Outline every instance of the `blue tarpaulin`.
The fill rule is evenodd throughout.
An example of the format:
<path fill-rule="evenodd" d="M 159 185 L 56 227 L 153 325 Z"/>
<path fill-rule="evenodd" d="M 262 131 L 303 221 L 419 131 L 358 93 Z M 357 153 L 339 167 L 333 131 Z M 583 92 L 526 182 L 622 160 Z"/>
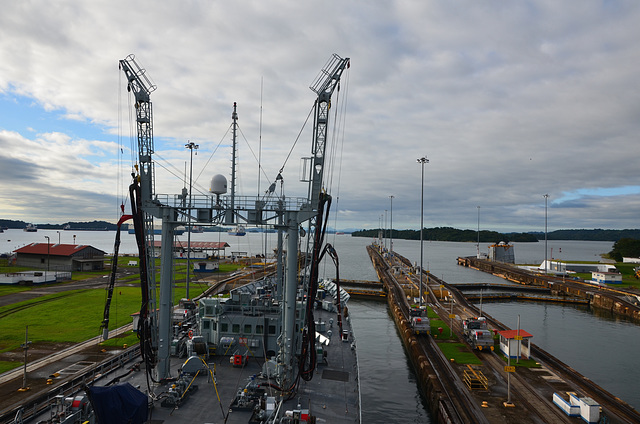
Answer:
<path fill-rule="evenodd" d="M 128 383 L 124 383 L 107 387 L 95 386 L 89 387 L 88 394 L 99 424 L 143 424 L 147 421 L 148 413 L 148 401 L 147 396 Z"/>

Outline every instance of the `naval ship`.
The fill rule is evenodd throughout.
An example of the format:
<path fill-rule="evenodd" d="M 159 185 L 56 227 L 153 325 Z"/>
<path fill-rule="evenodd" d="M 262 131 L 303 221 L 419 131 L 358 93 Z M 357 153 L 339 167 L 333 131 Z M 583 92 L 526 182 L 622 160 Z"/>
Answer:
<path fill-rule="evenodd" d="M 339 94 L 341 77 L 350 65 L 350 59 L 333 54 L 310 87 L 316 96 L 313 107 L 314 117 L 311 156 L 303 159 L 303 181 L 309 184 L 306 198 L 284 196 L 284 165 L 264 195 L 252 197 L 235 195 L 237 106 L 233 104 L 232 131 L 233 136 L 231 189 L 228 195 L 226 177 L 219 175 L 212 177 L 209 194 L 194 195 L 185 189 L 178 196 L 155 193 L 153 130 L 151 94 L 156 88 L 132 54 L 119 62 L 133 100 L 138 153 L 129 190 L 131 213 L 122 215 L 118 225 L 132 219 L 140 258 L 141 306 L 136 328 L 140 341 L 140 356 L 117 371 L 88 381 L 83 391 L 60 402 L 55 417 L 38 421 L 42 423 L 282 423 L 361 423 L 360 396 L 356 342 L 351 326 L 347 304 L 349 296 L 340 286 L 338 252 L 324 240 L 332 198 L 324 181 L 325 159 L 329 134 L 343 131 L 329 131 L 330 111 L 339 103 L 331 95 Z M 174 262 L 173 243 L 177 229 L 186 223 L 190 226 L 254 226 L 269 229 L 278 233 L 275 272 L 248 284 L 232 289 L 228 294 L 215 294 L 173 306 Z M 120 231 L 117 231 L 105 317 L 103 338 L 108 339 L 108 307 L 115 280 Z M 161 225 L 159 281 L 157 285 L 154 244 L 154 224 L 159 221 Z M 319 269 L 323 259 L 335 263 L 335 280 L 321 280 Z"/>

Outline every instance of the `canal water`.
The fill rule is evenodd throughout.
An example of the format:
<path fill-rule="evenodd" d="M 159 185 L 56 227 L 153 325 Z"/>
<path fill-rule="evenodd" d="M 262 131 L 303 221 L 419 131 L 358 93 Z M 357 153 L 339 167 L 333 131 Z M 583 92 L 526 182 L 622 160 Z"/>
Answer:
<path fill-rule="evenodd" d="M 640 326 L 618 318 L 595 313 L 581 306 L 521 302 L 485 303 L 482 309 L 511 328 L 516 328 L 519 314 L 522 328 L 533 334 L 533 342 L 636 408 L 640 410 L 640 394 L 637 390 L 640 372 L 634 361 L 640 348 Z M 371 423 L 396 422 L 425 423 L 430 421 L 426 406 L 419 392 L 416 377 L 413 372 L 385 303 L 381 302 L 351 300 L 350 305 L 351 317 L 357 339 L 360 366 L 363 422 Z M 457 265 L 456 257 L 476 255 L 476 243 L 438 242 L 424 241 L 424 267 L 449 283 L 495 282 L 504 283 L 502 279 Z M 78 244 L 90 244 L 109 253 L 113 252 L 114 232 L 97 232 L 40 230 L 36 233 L 26 233 L 20 230 L 8 230 L 0 235 L 0 253 L 14 250 L 30 242 L 46 242 L 45 235 L 49 236 L 52 242 L 73 243 L 73 234 Z M 328 241 L 335 246 L 340 258 L 340 277 L 346 279 L 377 280 L 365 248 L 373 240 L 342 235 L 328 235 Z M 276 235 L 249 233 L 243 237 L 235 237 L 222 233 L 201 233 L 190 236 L 195 241 L 225 241 L 231 246 L 226 252 L 239 251 L 254 255 L 266 251 L 270 254 L 276 243 Z M 548 241 L 548 256 L 563 260 L 598 260 L 600 254 L 611 250 L 613 242 Z M 514 243 L 516 263 L 539 264 L 544 258 L 544 242 L 534 243 Z M 394 240 L 393 249 L 415 263 L 420 263 L 420 241 Z M 135 242 L 133 235 L 123 234 L 120 253 L 136 253 Z M 326 276 L 334 276 L 333 264 L 325 263 L 322 270 Z M 486 243 L 480 245 L 480 250 L 486 253 L 488 247 Z M 179 238 L 186 244 L 186 234 Z"/>

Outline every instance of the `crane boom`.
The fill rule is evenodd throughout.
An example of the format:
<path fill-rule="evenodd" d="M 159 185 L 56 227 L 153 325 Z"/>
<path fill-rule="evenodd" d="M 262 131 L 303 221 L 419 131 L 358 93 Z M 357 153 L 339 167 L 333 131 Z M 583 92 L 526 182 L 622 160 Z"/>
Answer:
<path fill-rule="evenodd" d="M 350 58 L 342 58 L 334 53 L 309 88 L 318 95 L 315 103 L 314 118 L 314 125 L 312 147 L 313 162 L 310 195 L 311 202 L 318 201 L 320 191 L 322 187 L 322 183 L 324 167 L 324 159 L 326 147 L 327 132 L 329 117 L 329 112 L 331 105 L 331 97 L 334 91 L 339 85 L 343 71 L 350 66 Z"/>

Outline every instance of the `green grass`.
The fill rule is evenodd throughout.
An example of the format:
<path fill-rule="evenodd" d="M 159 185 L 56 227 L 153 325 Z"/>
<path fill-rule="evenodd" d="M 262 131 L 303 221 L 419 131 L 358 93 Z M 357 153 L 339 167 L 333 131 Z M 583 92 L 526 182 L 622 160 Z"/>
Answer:
<path fill-rule="evenodd" d="M 120 348 L 122 348 L 126 344 L 128 348 L 140 342 L 136 332 L 130 331 L 123 333 L 116 334 L 112 330 L 109 335 L 110 337 L 109 339 L 99 344 L 104 347 L 114 346 Z"/>
<path fill-rule="evenodd" d="M 41 297 L 27 301 L 0 308 L 0 314 L 12 308 L 19 307 L 17 311 L 0 319 L 0 352 L 9 351 L 19 348 L 24 341 L 25 327 L 29 326 L 29 339 L 34 343 L 40 342 L 61 343 L 77 343 L 91 338 L 100 335 L 100 325 L 102 321 L 105 301 L 105 290 L 96 289 L 90 290 L 75 290 Z M 115 328 L 131 322 L 130 314 L 140 309 L 140 289 L 128 287 L 118 287 L 114 293 L 114 297 L 111 304 L 110 327 Z"/>
<path fill-rule="evenodd" d="M 19 363 L 12 361 L 0 361 L 0 374 L 6 372 L 23 365 L 24 363 L 25 362 Z"/>
<path fill-rule="evenodd" d="M 640 279 L 635 278 L 635 273 L 634 268 L 639 264 L 623 263 L 616 263 L 616 268 L 621 272 L 622 276 L 622 286 L 626 288 L 627 287 L 633 287 L 640 290 Z M 609 287 L 614 287 L 614 285 L 609 285 Z"/>
<path fill-rule="evenodd" d="M 434 339 L 439 340 L 453 340 L 457 341 L 458 339 L 456 335 L 452 333 L 450 338 L 450 327 L 441 320 L 437 318 L 430 318 L 431 335 L 432 335 Z M 442 328 L 442 333 L 440 333 L 439 328 Z"/>
<path fill-rule="evenodd" d="M 37 344 L 62 343 L 77 343 L 103 334 L 100 327 L 103 317 L 108 279 L 105 278 L 104 288 L 98 289 L 74 290 L 42 296 L 0 308 L 0 352 L 21 350 L 20 346 L 24 341 L 26 325 L 29 331 L 29 338 L 34 348 Z M 141 303 L 141 290 L 139 286 L 139 273 L 117 280 L 113 296 L 110 311 L 110 329 L 115 329 L 131 322 L 131 314 L 139 311 Z M 174 305 L 186 295 L 186 260 L 176 261 L 174 278 L 177 282 L 172 290 Z M 125 343 L 129 346 L 138 343 L 137 335 L 133 332 L 117 335 L 111 330 L 109 341 L 103 342 L 103 346 L 117 346 L 121 348 Z M 32 286 L 0 285 L 0 296 L 52 286 L 54 284 Z M 74 272 L 73 280 L 101 277 L 111 274 L 109 270 L 87 272 Z M 207 284 L 193 280 L 190 284 L 190 296 L 195 297 L 208 288 Z M 127 265 L 130 259 L 138 261 L 137 257 L 124 256 L 118 259 L 119 269 L 138 269 Z M 230 264 L 222 263 L 220 267 L 220 273 L 231 272 L 244 267 L 239 264 Z M 18 362 L 0 361 L 0 373 L 22 365 Z M 0 262 L 0 272 L 14 272 L 28 270 L 21 267 L 8 267 L 5 260 Z M 125 287 L 122 283 L 137 284 L 133 287 Z M 159 281 L 160 273 L 156 271 L 156 280 Z"/>
<path fill-rule="evenodd" d="M 438 345 L 443 353 L 447 359 L 452 360 L 459 364 L 482 364 L 482 361 L 470 350 L 468 346 L 462 343 L 442 342 L 438 342 Z"/>
<path fill-rule="evenodd" d="M 539 363 L 532 359 L 524 359 L 520 358 L 517 363 L 515 359 L 511 359 L 511 364 L 509 365 L 513 366 L 525 368 L 541 368 L 541 365 Z M 507 358 L 502 352 L 498 352 L 499 357 L 504 361 L 502 362 L 508 363 L 508 359 Z"/>

